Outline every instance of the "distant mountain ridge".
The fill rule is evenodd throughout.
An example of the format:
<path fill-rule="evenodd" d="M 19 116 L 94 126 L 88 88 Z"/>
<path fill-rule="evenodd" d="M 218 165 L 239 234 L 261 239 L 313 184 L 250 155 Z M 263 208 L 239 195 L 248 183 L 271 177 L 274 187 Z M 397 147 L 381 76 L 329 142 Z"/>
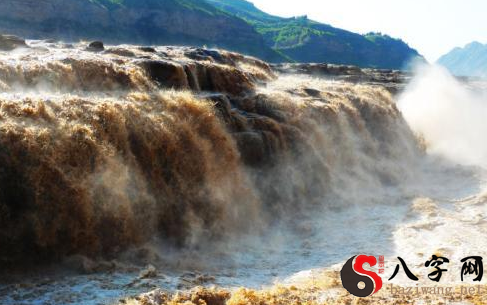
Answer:
<path fill-rule="evenodd" d="M 478 42 L 474 42 L 467 44 L 464 48 L 457 47 L 452 50 L 438 59 L 437 63 L 445 67 L 453 74 L 457 76 L 466 76 L 487 78 L 487 44 L 482 44 Z"/>
<path fill-rule="evenodd" d="M 379 33 L 370 33 L 362 35 L 337 28 L 311 20 L 304 16 L 292 18 L 284 18 L 271 15 L 261 11 L 250 2 L 243 0 L 207 0 L 208 2 L 229 13 L 237 16 L 245 20 L 255 28 L 264 38 L 267 45 L 291 59 L 300 62 L 325 62 L 337 64 L 351 64 L 366 67 L 401 69 L 410 61 L 415 58 L 422 58 L 420 54 L 401 40 Z"/>
<path fill-rule="evenodd" d="M 270 15 L 257 9 L 252 3 L 242 0 L 41 0 L 0 0 L 0 32 L 31 38 L 53 38 L 71 41 L 100 39 L 108 43 L 123 43 L 208 46 L 223 48 L 255 56 L 270 62 L 322 62 L 380 68 L 400 69 L 413 58 L 420 57 L 417 51 L 411 48 L 404 42 L 379 33 L 372 33 L 361 35 L 316 22 L 305 17 L 285 18 Z"/>

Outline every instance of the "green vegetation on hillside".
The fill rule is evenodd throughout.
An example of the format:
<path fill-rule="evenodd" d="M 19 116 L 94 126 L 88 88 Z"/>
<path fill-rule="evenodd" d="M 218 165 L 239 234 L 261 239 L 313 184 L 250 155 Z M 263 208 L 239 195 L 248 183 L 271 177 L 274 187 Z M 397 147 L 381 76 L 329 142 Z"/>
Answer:
<path fill-rule="evenodd" d="M 363 35 L 350 32 L 311 20 L 304 16 L 289 18 L 283 18 L 267 14 L 261 11 L 251 3 L 244 0 L 207 0 L 208 2 L 229 13 L 241 18 L 254 27 L 264 38 L 267 45 L 291 59 L 301 62 L 324 62 L 342 64 L 352 64 L 365 67 L 390 68 L 401 69 L 412 59 L 420 56 L 416 50 L 412 49 L 401 40 L 379 33 L 370 33 Z"/>

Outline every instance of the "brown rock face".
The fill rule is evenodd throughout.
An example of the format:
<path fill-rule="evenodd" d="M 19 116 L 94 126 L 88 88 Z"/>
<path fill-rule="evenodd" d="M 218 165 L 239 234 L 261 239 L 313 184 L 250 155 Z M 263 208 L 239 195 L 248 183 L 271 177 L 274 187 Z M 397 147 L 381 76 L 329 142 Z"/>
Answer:
<path fill-rule="evenodd" d="M 167 61 L 143 61 L 141 65 L 143 66 L 150 78 L 162 86 L 178 89 L 189 89 L 188 78 L 186 74 L 185 70 L 183 66 L 176 63 L 171 62 Z"/>

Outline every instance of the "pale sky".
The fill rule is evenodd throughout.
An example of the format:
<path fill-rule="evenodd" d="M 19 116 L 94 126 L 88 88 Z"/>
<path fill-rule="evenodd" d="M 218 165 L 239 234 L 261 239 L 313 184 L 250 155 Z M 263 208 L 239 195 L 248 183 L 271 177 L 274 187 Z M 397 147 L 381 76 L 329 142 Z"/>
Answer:
<path fill-rule="evenodd" d="M 462 46 L 475 40 L 485 44 L 487 40 L 487 0 L 249 0 L 262 10 L 270 14 L 286 17 L 306 15 L 311 19 L 362 34 L 371 31 L 378 31 L 402 39 L 412 47 L 416 49 L 430 61 L 434 61 L 457 46 Z"/>

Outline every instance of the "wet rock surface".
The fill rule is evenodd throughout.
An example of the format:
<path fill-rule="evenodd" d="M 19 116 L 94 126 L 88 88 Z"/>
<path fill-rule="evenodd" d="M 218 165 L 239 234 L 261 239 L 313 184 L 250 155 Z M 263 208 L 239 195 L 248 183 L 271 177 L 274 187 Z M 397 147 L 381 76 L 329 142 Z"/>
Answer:
<path fill-rule="evenodd" d="M 105 49 L 102 41 L 94 41 L 89 44 L 87 48 L 88 51 L 92 51 L 96 52 L 103 51 Z"/>
<path fill-rule="evenodd" d="M 281 73 L 288 74 L 303 74 L 318 77 L 323 77 L 332 80 L 342 81 L 360 84 L 377 85 L 384 87 L 393 94 L 396 94 L 403 90 L 413 75 L 407 72 L 396 70 L 361 68 L 354 66 L 338 65 L 322 63 L 320 64 L 279 64 L 273 65 L 273 68 Z"/>
<path fill-rule="evenodd" d="M 4 35 L 0 34 L 0 50 L 3 51 L 10 51 L 20 47 L 27 47 L 25 40 L 19 37 L 12 35 Z"/>

